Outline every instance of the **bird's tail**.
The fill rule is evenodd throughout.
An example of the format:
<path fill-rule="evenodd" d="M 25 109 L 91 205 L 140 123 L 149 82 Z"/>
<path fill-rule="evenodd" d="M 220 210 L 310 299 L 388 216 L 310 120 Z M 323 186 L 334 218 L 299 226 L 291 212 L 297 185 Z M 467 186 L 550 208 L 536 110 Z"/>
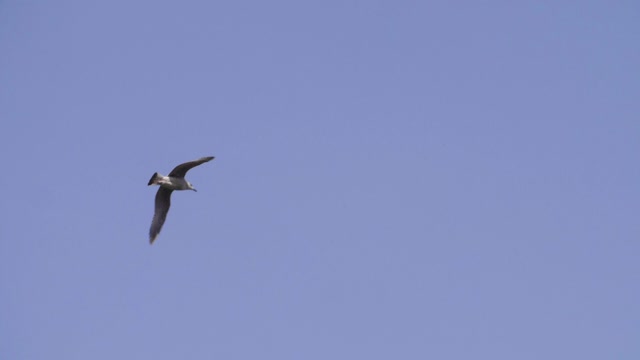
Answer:
<path fill-rule="evenodd" d="M 157 182 L 157 181 L 160 177 L 158 173 L 154 173 L 150 180 L 149 179 L 148 186 L 158 183 Z"/>

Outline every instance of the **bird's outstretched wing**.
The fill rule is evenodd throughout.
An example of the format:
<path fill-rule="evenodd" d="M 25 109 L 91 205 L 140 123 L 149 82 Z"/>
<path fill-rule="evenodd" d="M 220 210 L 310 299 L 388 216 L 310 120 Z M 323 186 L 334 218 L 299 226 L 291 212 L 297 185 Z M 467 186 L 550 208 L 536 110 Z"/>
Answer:
<path fill-rule="evenodd" d="M 149 232 L 149 238 L 150 244 L 152 244 L 160 232 L 165 221 L 168 212 L 170 207 L 171 194 L 173 190 L 160 187 L 157 192 L 155 199 L 155 211 L 154 215 Z"/>
<path fill-rule="evenodd" d="M 214 159 L 213 155 L 208 157 L 204 157 L 197 160 L 192 161 L 181 164 L 177 166 L 173 169 L 169 175 L 170 177 L 174 177 L 183 178 L 187 172 L 189 170 L 192 168 Z"/>

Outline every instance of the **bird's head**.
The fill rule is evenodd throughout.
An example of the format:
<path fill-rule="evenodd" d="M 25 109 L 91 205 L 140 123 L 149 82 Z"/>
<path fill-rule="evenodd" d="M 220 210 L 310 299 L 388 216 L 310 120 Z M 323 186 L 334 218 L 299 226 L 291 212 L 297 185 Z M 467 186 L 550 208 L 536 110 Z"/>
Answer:
<path fill-rule="evenodd" d="M 197 191 L 190 182 L 187 182 L 188 186 L 189 189 L 194 191 L 197 192 Z"/>

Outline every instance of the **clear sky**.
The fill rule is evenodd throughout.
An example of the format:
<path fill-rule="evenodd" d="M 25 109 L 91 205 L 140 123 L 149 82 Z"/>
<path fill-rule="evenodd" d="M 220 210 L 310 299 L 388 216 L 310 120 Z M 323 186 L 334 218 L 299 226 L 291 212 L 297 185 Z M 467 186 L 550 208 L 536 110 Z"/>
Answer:
<path fill-rule="evenodd" d="M 279 360 L 376 359 L 640 359 L 640 4 L 636 1 L 217 1 L 187 2 L 137 1 L 6 1 L 0 2 L 0 151 L 4 172 L 0 180 L 0 358 L 5 359 L 275 359 Z M 152 247 L 147 241 L 156 188 L 145 185 L 154 172 L 168 173 L 176 164 L 208 155 L 217 157 L 187 174 L 199 192 L 176 192 L 164 229 Z"/>

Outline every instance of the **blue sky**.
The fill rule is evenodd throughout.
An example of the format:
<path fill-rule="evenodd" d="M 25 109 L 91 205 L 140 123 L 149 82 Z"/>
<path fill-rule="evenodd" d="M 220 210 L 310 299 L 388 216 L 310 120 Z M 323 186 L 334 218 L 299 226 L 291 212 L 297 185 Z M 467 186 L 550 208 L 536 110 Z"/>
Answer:
<path fill-rule="evenodd" d="M 86 2 L 5 1 L 0 4 L 0 146 L 3 164 L 0 241 L 0 353 L 3 359 L 532 359 L 637 359 L 640 355 L 640 267 L 639 263 L 640 155 L 640 6 L 635 1 L 601 2 L 406 1 Z M 165 227 L 152 247 L 147 240 L 156 189 L 145 186 L 153 172 L 167 173 L 178 163 L 209 155 L 217 157 L 187 174 L 199 192 L 176 192 Z"/>

